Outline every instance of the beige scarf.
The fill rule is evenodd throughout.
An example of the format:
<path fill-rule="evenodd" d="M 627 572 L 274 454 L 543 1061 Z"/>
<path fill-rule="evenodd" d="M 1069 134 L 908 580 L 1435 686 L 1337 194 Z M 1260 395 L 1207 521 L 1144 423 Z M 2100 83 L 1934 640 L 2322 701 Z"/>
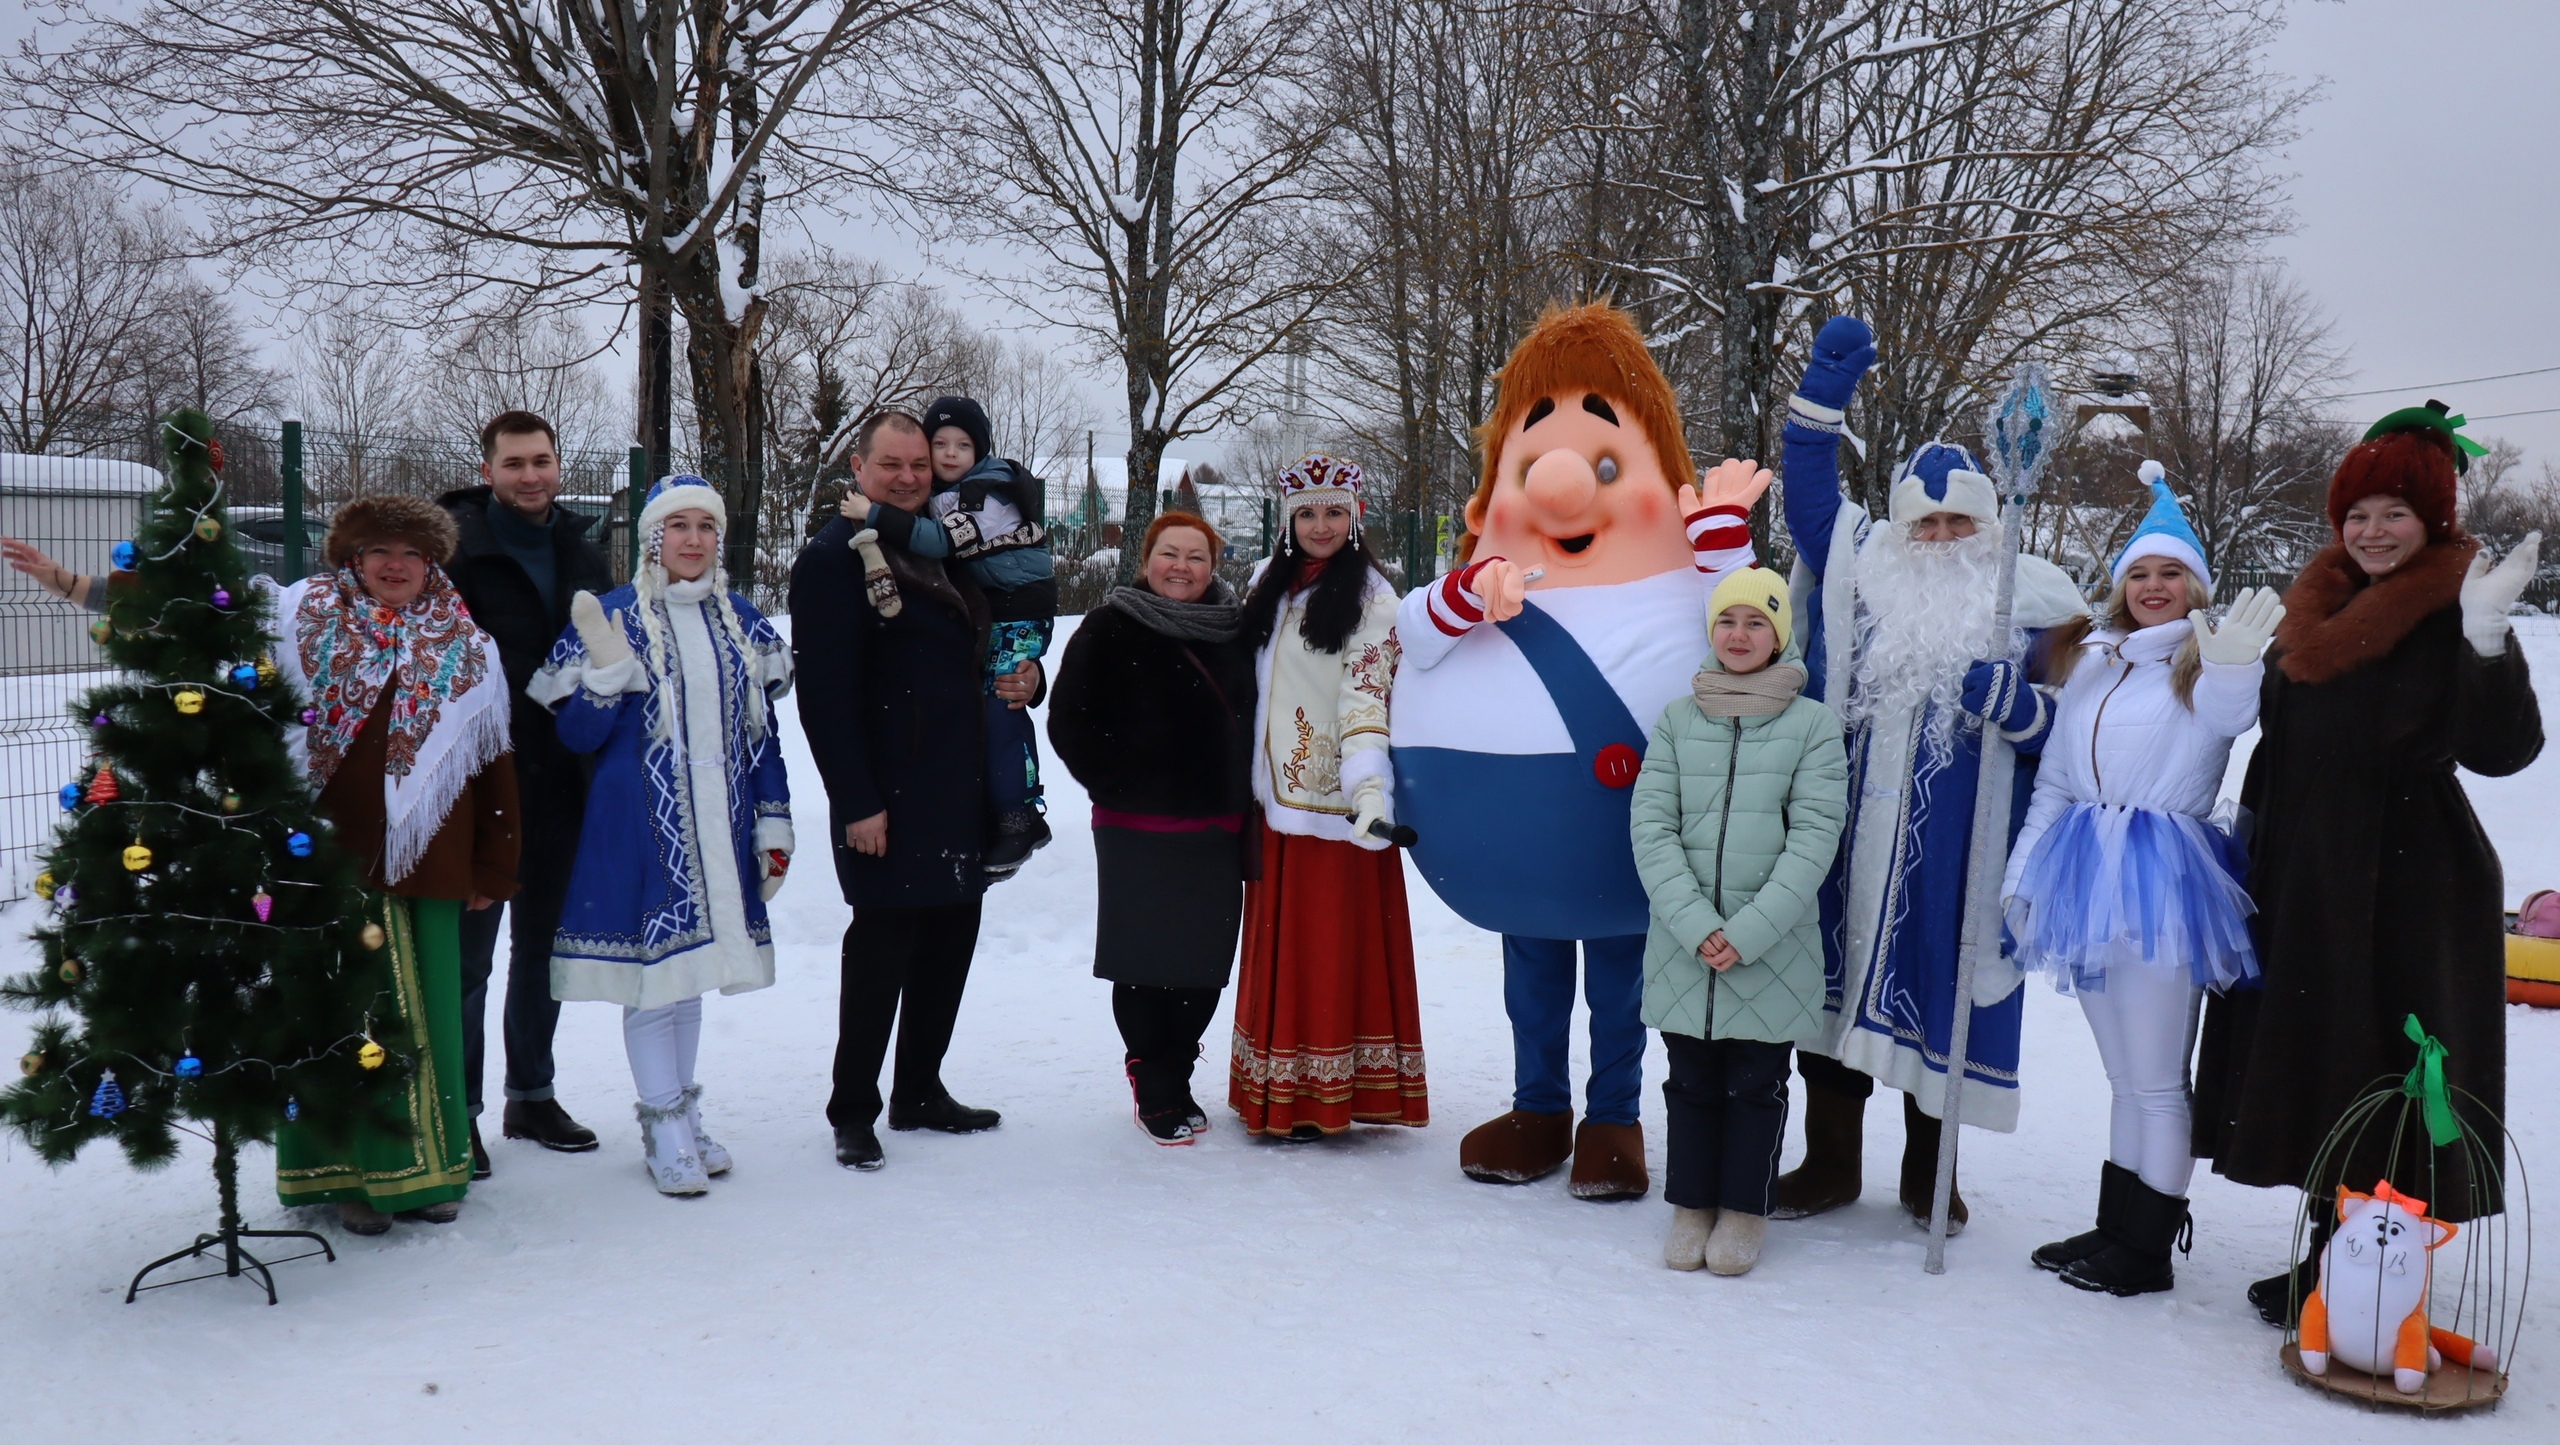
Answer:
<path fill-rule="evenodd" d="M 1693 693 L 1701 713 L 1712 718 L 1743 718 L 1772 716 L 1782 712 L 1800 695 L 1807 681 L 1807 670 L 1797 663 L 1779 662 L 1749 674 L 1732 674 L 1713 667 L 1702 668 L 1693 676 Z"/>

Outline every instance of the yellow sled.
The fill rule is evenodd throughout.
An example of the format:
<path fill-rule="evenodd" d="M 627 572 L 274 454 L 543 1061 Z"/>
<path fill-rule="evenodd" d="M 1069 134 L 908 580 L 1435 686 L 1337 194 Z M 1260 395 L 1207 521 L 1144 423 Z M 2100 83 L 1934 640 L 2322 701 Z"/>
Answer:
<path fill-rule="evenodd" d="M 2506 936 L 2507 997 L 2510 1002 L 2560 1009 L 2560 940 L 2529 936 L 2509 931 Z"/>

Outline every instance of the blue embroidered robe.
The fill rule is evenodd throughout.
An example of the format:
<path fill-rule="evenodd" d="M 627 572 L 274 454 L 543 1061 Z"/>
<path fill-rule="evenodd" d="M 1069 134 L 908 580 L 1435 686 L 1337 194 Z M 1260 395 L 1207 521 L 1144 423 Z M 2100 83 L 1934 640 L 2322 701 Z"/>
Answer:
<path fill-rule="evenodd" d="M 628 663 L 598 669 L 572 625 L 557 642 L 527 694 L 555 711 L 562 744 L 597 758 L 582 833 L 552 958 L 552 993 L 560 1000 L 594 999 L 653 1009 L 710 991 L 742 993 L 773 982 L 772 948 L 757 859 L 767 849 L 792 847 L 787 783 L 779 738 L 779 701 L 791 687 L 789 646 L 743 595 L 728 594 L 747 644 L 739 648 L 708 600 L 684 601 L 687 584 L 670 584 L 655 606 L 662 651 L 654 663 L 635 588 L 627 585 L 599 599 L 636 654 Z M 748 688 L 765 693 L 765 721 L 760 734 L 749 727 Z"/>

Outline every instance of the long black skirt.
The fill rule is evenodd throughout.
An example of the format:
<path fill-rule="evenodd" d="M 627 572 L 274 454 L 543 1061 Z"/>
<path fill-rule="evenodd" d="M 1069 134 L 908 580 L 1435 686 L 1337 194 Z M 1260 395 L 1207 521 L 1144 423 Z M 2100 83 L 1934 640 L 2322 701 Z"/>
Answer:
<path fill-rule="evenodd" d="M 1224 988 L 1229 980 L 1238 944 L 1242 911 L 1242 856 L 1236 835 L 1215 828 L 1196 832 L 1159 832 L 1104 826 L 1094 828 L 1098 881 L 1095 976 L 1115 982 L 1170 988 Z"/>

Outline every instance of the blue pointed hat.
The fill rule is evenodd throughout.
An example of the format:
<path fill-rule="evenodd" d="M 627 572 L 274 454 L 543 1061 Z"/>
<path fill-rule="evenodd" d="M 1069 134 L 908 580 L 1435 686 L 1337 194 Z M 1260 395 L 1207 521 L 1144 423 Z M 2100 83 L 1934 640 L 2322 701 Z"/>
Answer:
<path fill-rule="evenodd" d="M 2139 477 L 2149 484 L 2153 500 L 2150 509 L 2111 567 L 2112 580 L 2120 583 L 2131 562 L 2147 556 L 2176 560 L 2191 569 L 2209 593 L 2213 588 L 2213 579 L 2200 542 L 2165 481 L 2165 468 L 2154 459 L 2142 462 Z"/>
<path fill-rule="evenodd" d="M 659 479 L 649 490 L 638 522 L 643 538 L 666 517 L 679 510 L 698 509 L 709 512 L 724 535 L 727 529 L 726 502 L 719 490 L 699 475 L 675 474 Z"/>

